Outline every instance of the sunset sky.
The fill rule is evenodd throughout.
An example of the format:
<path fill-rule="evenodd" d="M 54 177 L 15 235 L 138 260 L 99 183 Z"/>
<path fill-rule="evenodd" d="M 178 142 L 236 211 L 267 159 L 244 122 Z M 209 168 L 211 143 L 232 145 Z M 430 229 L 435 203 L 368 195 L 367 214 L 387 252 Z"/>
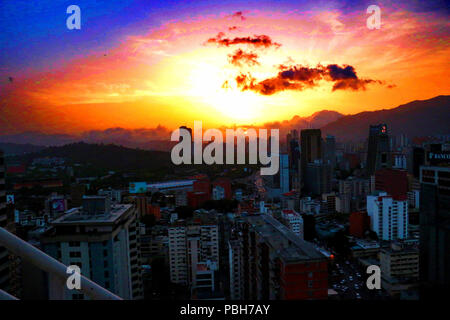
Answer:
<path fill-rule="evenodd" d="M 419 1 L 216 1 L 64 1 L 0 1 L 0 135 L 32 131 L 51 133 L 73 133 L 119 127 L 127 129 L 165 127 L 170 129 L 183 125 L 193 125 L 193 120 L 202 120 L 206 127 L 236 125 L 261 125 L 268 122 L 291 119 L 294 115 L 307 116 L 324 109 L 350 114 L 394 107 L 407 102 L 450 93 L 449 68 L 450 13 L 444 1 L 429 1 L 426 6 Z M 66 29 L 67 8 L 71 3 L 81 7 L 81 30 Z M 366 27 L 367 7 L 375 3 L 381 7 L 381 28 L 370 30 Z"/>

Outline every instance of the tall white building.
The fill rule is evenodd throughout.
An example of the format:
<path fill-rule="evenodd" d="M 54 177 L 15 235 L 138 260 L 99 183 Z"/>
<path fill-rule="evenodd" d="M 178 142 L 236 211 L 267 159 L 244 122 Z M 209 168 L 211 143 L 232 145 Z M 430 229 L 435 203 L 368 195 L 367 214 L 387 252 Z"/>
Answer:
<path fill-rule="evenodd" d="M 195 221 L 194 219 L 193 224 L 182 221 L 177 222 L 168 228 L 169 244 L 169 254 L 170 276 L 171 282 L 190 286 L 195 289 L 197 282 L 197 273 L 199 269 L 199 265 L 207 265 L 210 270 L 214 271 L 218 270 L 219 260 L 219 249 L 218 228 L 217 224 L 205 221 Z"/>
<path fill-rule="evenodd" d="M 367 196 L 367 211 L 371 221 L 371 230 L 375 232 L 381 240 L 387 240 L 404 239 L 408 238 L 408 201 L 406 200 L 402 201 L 394 199 L 385 192 L 379 192 L 378 194 Z"/>
<path fill-rule="evenodd" d="M 304 238 L 303 231 L 304 233 L 303 226 L 303 220 L 300 214 L 292 210 L 282 210 L 282 217 L 287 223 L 288 224 L 288 228 L 292 231 L 302 239 Z"/>

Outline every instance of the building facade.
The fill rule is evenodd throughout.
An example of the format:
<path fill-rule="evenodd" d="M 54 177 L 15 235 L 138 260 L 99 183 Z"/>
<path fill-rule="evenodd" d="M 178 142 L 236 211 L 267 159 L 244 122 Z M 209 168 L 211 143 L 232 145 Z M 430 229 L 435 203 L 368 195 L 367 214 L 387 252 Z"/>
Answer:
<path fill-rule="evenodd" d="M 385 192 L 380 192 L 376 195 L 371 195 L 367 196 L 367 211 L 371 221 L 371 230 L 375 232 L 380 240 L 385 240 L 408 239 L 408 200 L 396 200 Z"/>
<path fill-rule="evenodd" d="M 67 265 L 77 265 L 80 269 L 81 273 L 95 282 L 112 292 L 125 299 L 143 299 L 140 255 L 138 243 L 137 213 L 135 208 L 132 204 L 111 205 L 107 197 L 93 196 L 85 197 L 83 199 L 83 206 L 69 210 L 65 214 L 51 222 L 51 226 L 44 234 L 41 240 L 43 251 Z M 63 289 L 62 291 L 50 291 L 49 299 L 86 299 L 84 295 L 74 290 Z M 51 282 L 48 287 L 52 288 Z"/>

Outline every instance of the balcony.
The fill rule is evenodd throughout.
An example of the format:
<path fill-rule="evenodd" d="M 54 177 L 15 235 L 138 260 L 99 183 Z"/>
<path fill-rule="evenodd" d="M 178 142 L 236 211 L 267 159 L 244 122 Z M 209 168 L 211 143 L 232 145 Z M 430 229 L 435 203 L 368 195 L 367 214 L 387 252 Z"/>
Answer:
<path fill-rule="evenodd" d="M 69 275 L 66 273 L 67 269 L 67 266 L 38 249 L 32 245 L 4 229 L 0 227 L 0 245 L 6 248 L 11 252 L 37 267 L 43 271 L 47 272 L 50 278 L 55 278 L 55 282 L 58 286 L 56 290 L 64 288 L 66 282 Z M 79 291 L 94 300 L 122 300 L 121 298 L 114 294 L 82 275 L 80 275 L 81 279 L 81 289 Z M 13 300 L 18 299 L 4 291 L 0 290 L 0 300 Z"/>

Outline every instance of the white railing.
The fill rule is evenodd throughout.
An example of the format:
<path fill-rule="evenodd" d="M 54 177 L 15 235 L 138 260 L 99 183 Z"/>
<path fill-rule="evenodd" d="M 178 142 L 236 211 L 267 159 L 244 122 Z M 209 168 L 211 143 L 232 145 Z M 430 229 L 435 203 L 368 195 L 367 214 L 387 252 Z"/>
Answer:
<path fill-rule="evenodd" d="M 0 227 L 0 245 L 6 248 L 14 254 L 31 263 L 42 270 L 49 273 L 50 276 L 58 280 L 59 284 L 64 287 L 69 274 L 67 274 L 67 266 L 50 256 L 30 244 L 4 229 Z M 95 300 L 122 300 L 121 298 L 114 294 L 82 275 L 80 275 L 81 279 L 81 288 L 78 290 Z M 0 301 L 3 297 L 6 299 L 14 299 L 16 298 L 3 291 L 0 294 Z"/>

